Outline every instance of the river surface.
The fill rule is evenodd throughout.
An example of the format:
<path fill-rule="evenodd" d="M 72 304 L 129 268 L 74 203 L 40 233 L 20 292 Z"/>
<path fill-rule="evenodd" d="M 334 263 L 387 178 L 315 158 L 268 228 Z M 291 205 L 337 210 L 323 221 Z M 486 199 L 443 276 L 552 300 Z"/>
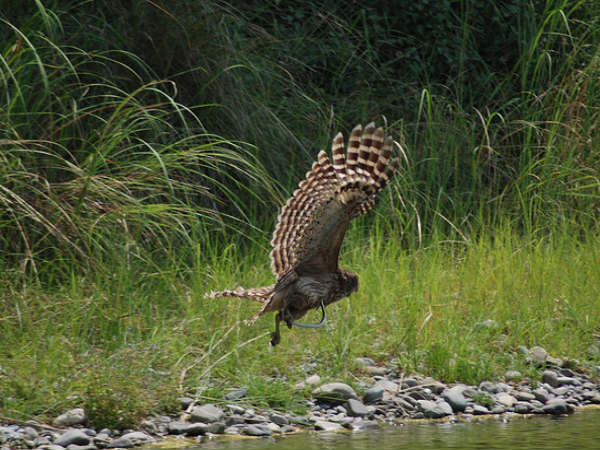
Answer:
<path fill-rule="evenodd" d="M 408 423 L 397 426 L 384 426 L 377 430 L 335 433 L 315 432 L 290 435 L 275 438 L 247 439 L 217 439 L 188 447 L 197 450 L 223 450 L 227 449 L 252 450 L 361 449 L 526 449 L 600 449 L 600 409 L 586 409 L 565 417 L 531 416 L 526 417 L 513 415 L 507 423 L 496 418 L 467 423 Z"/>

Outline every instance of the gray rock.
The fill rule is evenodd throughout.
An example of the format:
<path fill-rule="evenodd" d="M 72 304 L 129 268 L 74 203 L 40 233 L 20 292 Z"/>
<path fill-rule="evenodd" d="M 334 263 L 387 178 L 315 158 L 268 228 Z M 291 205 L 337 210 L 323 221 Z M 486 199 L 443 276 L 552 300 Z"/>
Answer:
<path fill-rule="evenodd" d="M 140 431 L 134 431 L 125 434 L 120 438 L 125 438 L 131 440 L 135 445 L 156 442 L 156 440 L 152 437 L 145 433 Z"/>
<path fill-rule="evenodd" d="M 245 397 L 248 391 L 248 387 L 243 387 L 236 389 L 229 392 L 224 396 L 224 399 L 228 401 L 239 399 Z"/>
<path fill-rule="evenodd" d="M 51 442 L 49 438 L 45 436 L 40 436 L 34 439 L 34 446 L 37 447 L 38 447 L 51 444 Z"/>
<path fill-rule="evenodd" d="M 213 422 L 208 425 L 207 431 L 208 433 L 217 434 L 224 434 L 224 431 L 226 427 L 224 422 Z"/>
<path fill-rule="evenodd" d="M 562 359 L 553 357 L 552 356 L 548 356 L 546 360 L 546 364 L 549 365 L 556 367 L 561 367 L 563 364 L 564 363 Z"/>
<path fill-rule="evenodd" d="M 589 403 L 596 404 L 600 404 L 600 392 L 596 391 L 590 391 L 588 392 L 584 392 L 582 395 L 583 399 Z"/>
<path fill-rule="evenodd" d="M 430 389 L 426 387 L 422 387 L 417 389 L 412 389 L 409 393 L 408 391 L 408 396 L 416 400 L 433 400 L 435 396 L 434 395 Z"/>
<path fill-rule="evenodd" d="M 87 420 L 87 415 L 83 408 L 74 408 L 60 415 L 54 420 L 53 424 L 60 426 L 68 426 L 84 424 Z"/>
<path fill-rule="evenodd" d="M 474 416 L 475 415 L 483 415 L 490 414 L 490 412 L 488 408 L 482 405 L 478 404 L 473 404 L 472 407 Z"/>
<path fill-rule="evenodd" d="M 332 432 L 338 431 L 342 429 L 342 426 L 338 423 L 322 420 L 320 420 L 315 422 L 314 426 L 316 430 L 318 430 Z"/>
<path fill-rule="evenodd" d="M 343 383 L 336 382 L 332 383 L 327 383 L 319 387 L 312 392 L 313 396 L 322 401 L 329 403 L 342 403 L 351 398 L 357 399 L 357 396 L 355 392 L 351 387 Z"/>
<path fill-rule="evenodd" d="M 403 389 L 404 388 L 408 388 L 416 386 L 419 384 L 418 380 L 417 380 L 413 377 L 407 377 L 402 380 Z"/>
<path fill-rule="evenodd" d="M 293 426 L 289 425 L 284 425 L 286 426 L 282 426 L 280 430 L 281 433 L 291 433 L 295 431 L 295 429 Z"/>
<path fill-rule="evenodd" d="M 383 398 L 384 389 L 380 386 L 377 385 L 372 387 L 365 392 L 363 396 L 363 402 L 367 404 L 375 403 Z"/>
<path fill-rule="evenodd" d="M 383 375 L 387 374 L 388 370 L 386 367 L 372 366 L 367 366 L 363 368 L 364 371 L 372 375 Z"/>
<path fill-rule="evenodd" d="M 243 434 L 245 434 L 251 436 L 270 436 L 272 435 L 272 431 L 267 427 L 263 425 L 257 424 L 252 424 L 254 425 L 249 425 L 244 428 L 243 429 Z"/>
<path fill-rule="evenodd" d="M 452 407 L 445 401 L 438 401 L 436 402 L 428 400 L 418 400 L 420 410 L 426 418 L 438 418 L 450 415 L 452 415 Z"/>
<path fill-rule="evenodd" d="M 244 414 L 246 410 L 242 407 L 238 405 L 232 404 L 227 404 L 226 407 L 228 410 L 234 414 Z"/>
<path fill-rule="evenodd" d="M 423 386 L 429 389 L 434 393 L 438 395 L 442 393 L 447 387 L 446 385 L 430 377 L 427 377 L 420 381 L 419 385 Z"/>
<path fill-rule="evenodd" d="M 520 372 L 516 370 L 509 370 L 505 372 L 504 376 L 507 381 L 512 381 L 519 380 L 522 376 L 521 372 Z"/>
<path fill-rule="evenodd" d="M 557 380 L 560 386 L 565 385 L 572 385 L 577 386 L 581 385 L 581 382 L 577 379 L 573 377 L 562 376 L 558 376 Z"/>
<path fill-rule="evenodd" d="M 386 391 L 393 392 L 398 392 L 399 388 L 398 384 L 390 380 L 384 379 L 380 379 L 382 380 L 378 380 L 375 384 L 374 387 L 379 387 Z"/>
<path fill-rule="evenodd" d="M 356 363 L 361 367 L 371 366 L 375 366 L 375 362 L 371 358 L 365 357 L 358 357 L 356 358 L 355 359 Z"/>
<path fill-rule="evenodd" d="M 560 384 L 558 378 L 558 376 L 556 372 L 552 370 L 545 370 L 542 374 L 542 382 L 546 383 L 553 387 L 558 387 Z"/>
<path fill-rule="evenodd" d="M 517 401 L 517 399 L 511 395 L 505 392 L 502 392 L 495 394 L 495 400 L 505 407 L 507 408 L 511 408 Z"/>
<path fill-rule="evenodd" d="M 529 392 L 523 391 L 513 391 L 512 394 L 518 401 L 523 401 L 528 402 L 535 399 L 536 397 L 535 395 Z"/>
<path fill-rule="evenodd" d="M 39 434 L 38 433 L 33 427 L 29 426 L 25 426 L 21 431 L 22 434 L 29 439 L 34 439 L 38 438 Z"/>
<path fill-rule="evenodd" d="M 548 353 L 544 348 L 537 346 L 533 346 L 529 351 L 528 355 L 530 360 L 536 364 L 541 365 L 545 363 L 548 357 Z"/>
<path fill-rule="evenodd" d="M 118 438 L 113 440 L 108 446 L 108 448 L 131 448 L 135 446 L 134 442 L 128 438 L 124 437 L 120 437 Z"/>
<path fill-rule="evenodd" d="M 187 425 L 183 433 L 187 436 L 196 436 L 203 435 L 207 433 L 209 428 L 209 425 L 202 423 L 192 423 L 188 424 L 185 425 Z"/>
<path fill-rule="evenodd" d="M 314 374 L 305 379 L 304 382 L 307 385 L 315 385 L 319 383 L 320 383 L 321 379 L 320 375 Z"/>
<path fill-rule="evenodd" d="M 97 447 L 94 445 L 93 444 L 83 445 L 69 444 L 71 445 L 67 446 L 67 450 L 97 450 Z"/>
<path fill-rule="evenodd" d="M 229 426 L 240 424 L 245 424 L 246 422 L 246 417 L 241 416 L 237 414 L 233 414 L 226 417 L 225 420 L 226 425 Z"/>
<path fill-rule="evenodd" d="M 519 414 L 525 414 L 529 413 L 532 409 L 529 403 L 527 402 L 521 401 L 517 401 L 513 406 L 514 411 Z"/>
<path fill-rule="evenodd" d="M 54 444 L 50 444 L 48 445 L 44 445 L 40 447 L 44 450 L 64 450 L 64 447 Z"/>
<path fill-rule="evenodd" d="M 491 408 L 490 413 L 493 414 L 503 414 L 507 409 L 504 405 L 497 403 Z"/>
<path fill-rule="evenodd" d="M 179 404 L 180 404 L 182 409 L 187 409 L 190 405 L 194 403 L 194 399 L 187 397 L 183 396 L 185 397 L 180 397 L 178 398 Z"/>
<path fill-rule="evenodd" d="M 467 405 L 467 400 L 463 394 L 465 387 L 459 385 L 445 390 L 442 394 L 442 396 L 447 403 L 452 407 L 453 411 L 460 412 L 464 411 Z"/>
<path fill-rule="evenodd" d="M 567 403 L 564 399 L 555 398 L 548 401 L 542 408 L 542 412 L 555 415 L 566 414 L 573 411 L 573 407 Z"/>
<path fill-rule="evenodd" d="M 82 431 L 78 429 L 69 429 L 58 437 L 53 444 L 65 447 L 72 444 L 81 445 L 88 445 L 91 439 L 87 434 Z"/>
<path fill-rule="evenodd" d="M 243 427 L 238 425 L 234 425 L 234 426 L 225 427 L 224 434 L 229 435 L 238 435 L 242 433 L 242 429 L 246 427 Z"/>
<path fill-rule="evenodd" d="M 167 425 L 167 429 L 170 434 L 177 435 L 184 434 L 188 428 L 189 424 L 184 422 L 183 422 L 176 421 L 172 422 Z"/>
<path fill-rule="evenodd" d="M 219 421 L 224 417 L 224 412 L 220 408 L 215 406 L 212 404 L 204 404 L 206 405 L 197 406 L 193 407 L 190 412 L 192 422 L 201 422 L 210 423 Z"/>
<path fill-rule="evenodd" d="M 276 413 L 271 413 L 269 417 L 270 421 L 280 426 L 284 426 L 289 424 L 289 420 L 284 416 L 280 414 Z"/>
<path fill-rule="evenodd" d="M 539 387 L 532 391 L 532 392 L 536 399 L 542 403 L 546 403 L 549 399 L 550 398 L 549 393 L 545 388 Z"/>
<path fill-rule="evenodd" d="M 480 383 L 479 388 L 482 391 L 495 394 L 496 393 L 501 392 L 501 388 L 495 383 L 493 383 L 490 381 L 484 381 Z"/>
<path fill-rule="evenodd" d="M 347 402 L 347 408 L 349 416 L 357 417 L 361 417 L 369 415 L 369 411 L 363 403 L 356 399 L 349 399 Z"/>

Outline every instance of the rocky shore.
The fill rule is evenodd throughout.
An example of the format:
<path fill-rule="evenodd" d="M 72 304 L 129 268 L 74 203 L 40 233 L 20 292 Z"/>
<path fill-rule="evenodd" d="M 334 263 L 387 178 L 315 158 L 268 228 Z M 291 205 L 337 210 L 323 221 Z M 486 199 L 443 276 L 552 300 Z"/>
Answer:
<path fill-rule="evenodd" d="M 542 370 L 541 383 L 525 379 L 517 371 L 507 371 L 500 382 L 485 381 L 476 386 L 460 384 L 448 385 L 427 377 L 419 376 L 406 376 L 393 365 L 379 367 L 370 358 L 356 358 L 363 374 L 359 387 L 364 392 L 360 397 L 352 387 L 340 382 L 323 383 L 319 375 L 312 373 L 297 388 L 314 387 L 311 400 L 306 400 L 309 413 L 302 416 L 280 411 L 256 409 L 243 402 L 248 390 L 244 387 L 228 392 L 224 397 L 223 404 L 202 403 L 187 397 L 180 398 L 181 413 L 175 417 L 157 416 L 149 418 L 142 422 L 137 430 L 96 430 L 86 426 L 87 419 L 85 411 L 79 408 L 68 411 L 56 418 L 52 425 L 39 424 L 33 421 L 15 424 L 0 423 L 0 450 L 15 448 L 30 448 L 50 450 L 91 450 L 107 448 L 129 448 L 152 443 L 169 436 L 185 437 L 202 441 L 220 435 L 267 436 L 313 430 L 332 431 L 348 429 L 357 431 L 376 428 L 382 423 L 395 423 L 415 419 L 443 419 L 453 421 L 468 421 L 477 416 L 500 415 L 507 420 L 514 414 L 569 414 L 579 407 L 591 404 L 600 404 L 600 366 L 577 370 L 573 364 L 550 356 L 540 346 L 529 349 L 522 348 L 523 356 Z"/>

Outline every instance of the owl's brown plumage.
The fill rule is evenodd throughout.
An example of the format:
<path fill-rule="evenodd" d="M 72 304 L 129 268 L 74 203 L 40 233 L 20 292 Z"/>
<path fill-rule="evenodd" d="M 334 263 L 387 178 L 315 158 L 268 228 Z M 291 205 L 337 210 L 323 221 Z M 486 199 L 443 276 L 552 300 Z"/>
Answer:
<path fill-rule="evenodd" d="M 339 251 L 346 231 L 352 219 L 369 211 L 375 204 L 377 194 L 388 184 L 398 165 L 398 158 L 390 159 L 393 149 L 393 139 L 385 134 L 382 128 L 376 128 L 373 122 L 363 128 L 359 124 L 352 130 L 346 153 L 342 134 L 338 133 L 332 141 L 332 161 L 324 151 L 319 152 L 317 160 L 286 204 L 279 215 L 271 243 L 273 249 L 270 254 L 273 271 L 277 278 L 275 284 L 260 288 L 227 290 L 206 294 L 206 298 L 229 297 L 247 298 L 262 303 L 264 307 L 248 321 L 252 324 L 256 319 L 267 312 L 276 311 L 276 329 L 272 336 L 271 344 L 276 346 L 280 339 L 279 325 L 282 319 L 290 327 L 311 309 L 324 307 L 349 295 L 358 289 L 358 275 L 339 267 L 338 262 Z"/>

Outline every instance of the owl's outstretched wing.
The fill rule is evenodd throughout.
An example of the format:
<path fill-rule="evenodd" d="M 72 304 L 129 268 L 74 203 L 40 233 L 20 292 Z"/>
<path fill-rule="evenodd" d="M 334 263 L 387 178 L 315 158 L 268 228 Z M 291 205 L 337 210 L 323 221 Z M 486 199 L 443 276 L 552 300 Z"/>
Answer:
<path fill-rule="evenodd" d="M 274 273 L 279 278 L 293 269 L 300 275 L 304 274 L 336 271 L 338 267 L 338 254 L 350 220 L 369 211 L 374 206 L 378 192 L 386 186 L 398 165 L 398 158 L 390 159 L 393 148 L 393 140 L 390 136 L 386 137 L 382 128 L 375 128 L 374 123 L 370 123 L 363 130 L 361 124 L 352 129 L 346 153 L 344 151 L 344 140 L 341 132 L 336 135 L 332 143 L 332 162 L 324 151 L 319 152 L 317 160 L 281 211 L 271 242 L 273 249 L 270 254 Z"/>

